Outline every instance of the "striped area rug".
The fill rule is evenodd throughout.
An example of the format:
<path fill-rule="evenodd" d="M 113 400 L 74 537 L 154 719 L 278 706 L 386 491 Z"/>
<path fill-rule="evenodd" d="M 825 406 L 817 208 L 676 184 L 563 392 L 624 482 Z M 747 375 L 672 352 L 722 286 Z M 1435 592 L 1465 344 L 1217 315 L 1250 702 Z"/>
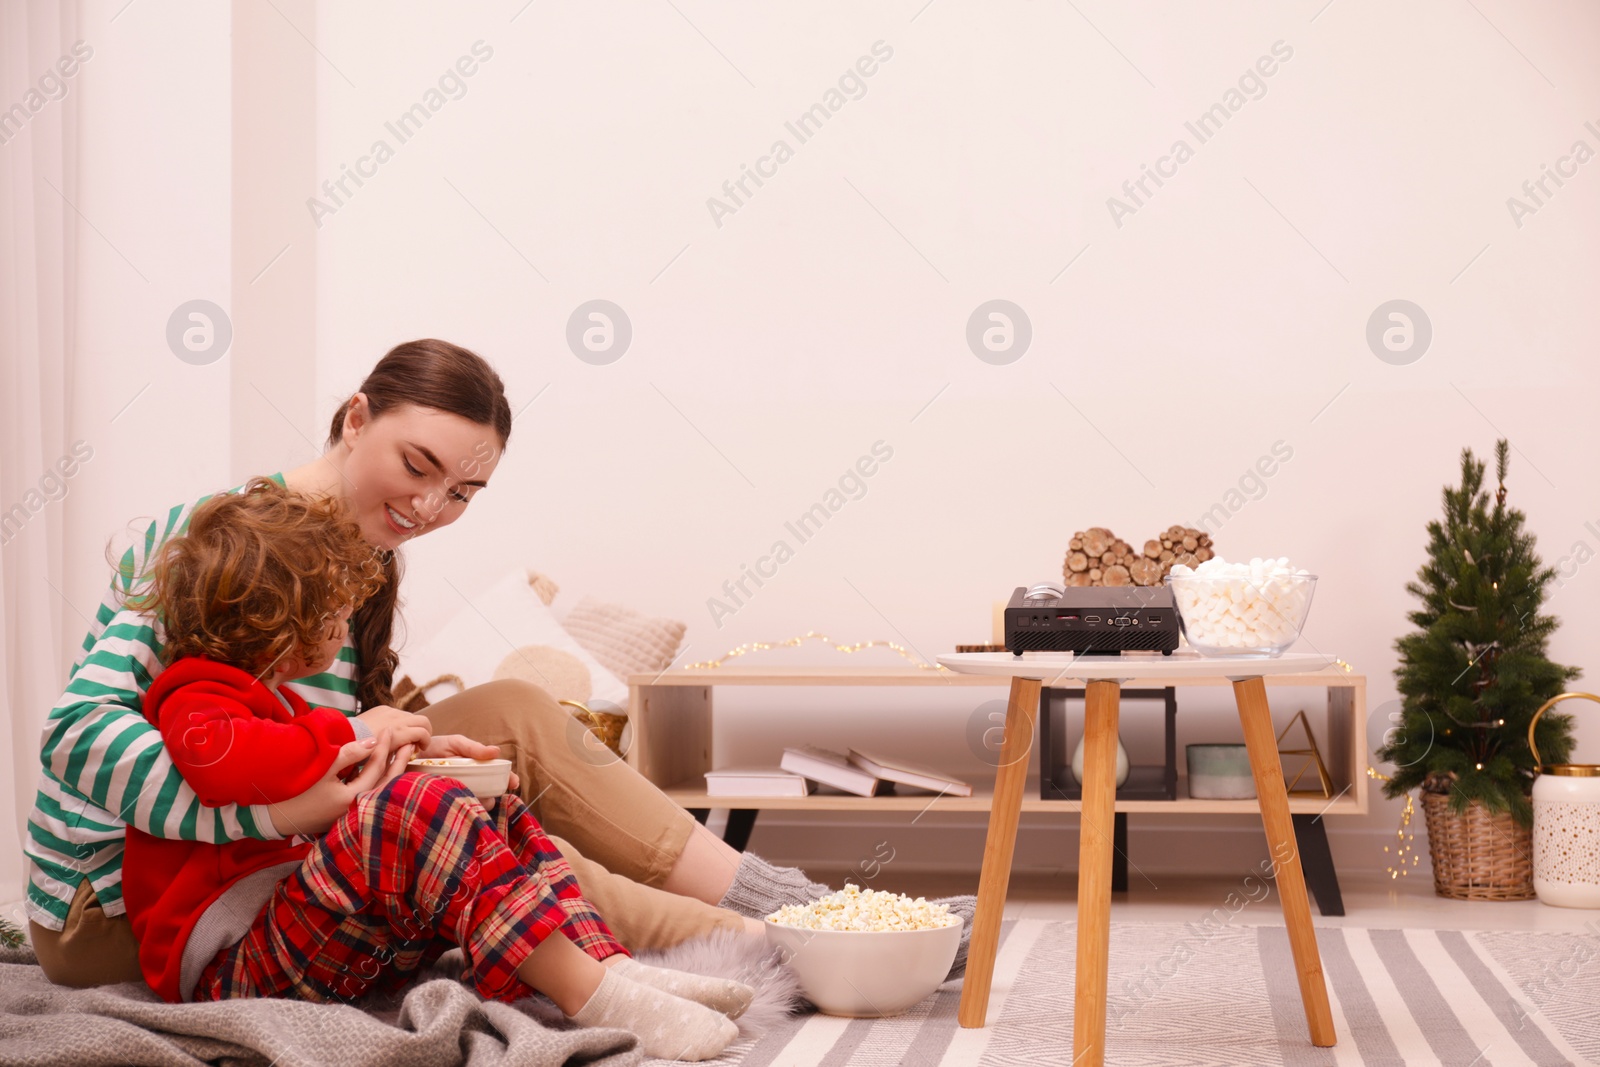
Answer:
<path fill-rule="evenodd" d="M 1600 925 L 1583 932 L 1509 932 L 1324 928 L 1317 931 L 1339 1040 L 1335 1048 L 1317 1049 L 1309 1043 L 1288 941 L 1282 927 L 1199 924 L 1112 924 L 1106 1063 L 1117 1065 L 1244 1065 L 1441 1064 L 1458 1067 L 1597 1063 L 1600 1054 Z M 961 983 L 951 982 L 906 1015 L 882 1020 L 850 1020 L 815 1014 L 796 1016 L 757 1039 L 742 1041 L 713 1063 L 758 1067 L 1065 1065 L 1072 1061 L 1072 990 L 1076 934 L 1075 923 L 1022 919 L 1005 922 L 986 1028 L 966 1031 L 956 1024 Z"/>

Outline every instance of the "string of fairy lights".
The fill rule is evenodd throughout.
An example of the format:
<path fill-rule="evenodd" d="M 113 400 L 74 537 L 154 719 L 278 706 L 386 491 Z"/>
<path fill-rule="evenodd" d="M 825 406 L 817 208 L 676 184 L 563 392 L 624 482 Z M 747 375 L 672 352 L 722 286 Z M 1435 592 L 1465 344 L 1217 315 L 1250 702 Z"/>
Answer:
<path fill-rule="evenodd" d="M 685 665 L 685 669 L 709 669 L 718 667 L 727 661 L 755 651 L 762 651 L 784 647 L 797 647 L 807 640 L 818 640 L 830 645 L 838 652 L 849 654 L 875 647 L 887 647 L 906 659 L 911 660 L 918 669 L 940 671 L 946 671 L 943 666 L 923 662 L 904 646 L 891 641 L 872 640 L 850 644 L 842 644 L 825 635 L 812 631 L 808 631 L 804 634 L 774 642 L 751 641 L 730 650 L 717 659 Z"/>
<path fill-rule="evenodd" d="M 730 660 L 755 652 L 784 648 L 798 647 L 811 640 L 823 642 L 839 653 L 851 654 L 878 647 L 888 648 L 921 670 L 946 671 L 943 666 L 924 662 L 905 646 L 892 641 L 872 640 L 847 644 L 834 641 L 831 637 L 814 631 L 771 642 L 753 641 L 736 646 L 717 658 L 685 665 L 685 670 L 718 668 Z M 1384 845 L 1384 852 L 1392 856 L 1392 861 L 1386 868 L 1392 880 L 1405 877 L 1418 866 L 1420 857 L 1415 844 L 1414 816 L 1415 806 L 1413 795 L 1407 792 L 1394 845 Z M 1390 777 L 1367 765 L 1366 775 L 1371 780 L 1388 781 Z M 1346 661 L 1339 659 L 1334 662 L 1340 670 L 1349 673 L 1354 669 Z"/>
<path fill-rule="evenodd" d="M 1415 809 L 1415 797 L 1407 791 L 1396 834 L 1396 844 L 1384 846 L 1384 852 L 1393 856 L 1393 861 L 1386 868 L 1392 880 L 1403 878 L 1418 865 L 1420 856 L 1415 844 L 1415 832 L 1413 824 Z M 1369 779 L 1387 781 L 1391 778 L 1379 772 L 1369 765 L 1365 771 Z"/>

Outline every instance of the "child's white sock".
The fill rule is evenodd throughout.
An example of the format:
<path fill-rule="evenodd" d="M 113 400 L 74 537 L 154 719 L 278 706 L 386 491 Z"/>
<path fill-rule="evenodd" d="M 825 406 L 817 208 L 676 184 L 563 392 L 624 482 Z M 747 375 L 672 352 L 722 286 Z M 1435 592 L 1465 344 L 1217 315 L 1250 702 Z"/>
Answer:
<path fill-rule="evenodd" d="M 738 1036 L 735 1024 L 717 1012 L 650 986 L 632 982 L 607 967 L 599 986 L 586 1004 L 569 1019 L 585 1027 L 609 1027 L 629 1030 L 638 1035 L 645 1052 L 652 1057 L 699 1061 L 718 1056 Z"/>
<path fill-rule="evenodd" d="M 630 981 L 646 985 L 719 1011 L 731 1019 L 736 1019 L 751 1005 L 755 991 L 749 986 L 731 979 L 711 977 L 643 964 L 632 958 L 625 957 L 610 968 Z"/>

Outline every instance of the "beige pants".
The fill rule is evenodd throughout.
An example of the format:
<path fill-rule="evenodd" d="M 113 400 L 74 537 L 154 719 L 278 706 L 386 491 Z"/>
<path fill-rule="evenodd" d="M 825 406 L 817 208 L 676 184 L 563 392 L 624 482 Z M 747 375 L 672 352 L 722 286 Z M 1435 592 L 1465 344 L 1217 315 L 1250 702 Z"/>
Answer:
<path fill-rule="evenodd" d="M 630 949 L 666 948 L 719 929 L 744 931 L 744 919 L 733 911 L 657 889 L 674 867 L 695 827 L 695 818 L 607 749 L 586 740 L 586 728 L 540 686 L 507 678 L 477 686 L 425 709 L 438 734 L 461 734 L 500 747 L 502 757 L 511 759 L 520 783 L 520 793 L 569 862 L 582 890 L 622 943 Z"/>
<path fill-rule="evenodd" d="M 55 983 L 79 988 L 119 982 L 141 981 L 143 977 L 138 962 L 138 945 L 126 916 L 106 916 L 89 882 L 86 878 L 80 882 L 63 929 L 59 931 L 49 930 L 30 920 L 30 940 L 40 964 L 48 977 Z"/>
<path fill-rule="evenodd" d="M 693 831 L 694 818 L 606 749 L 585 742 L 582 726 L 543 689 L 521 680 L 501 680 L 478 686 L 425 709 L 436 733 L 462 734 L 501 747 L 501 755 L 512 760 L 523 798 L 568 860 L 583 891 L 619 939 L 630 950 L 665 948 L 719 929 L 742 931 L 745 923 L 737 913 L 655 888 L 668 876 Z M 136 941 L 126 916 L 105 916 L 87 880 L 81 883 L 62 931 L 51 931 L 30 921 L 30 937 L 45 974 L 58 984 L 80 987 L 140 979 Z"/>

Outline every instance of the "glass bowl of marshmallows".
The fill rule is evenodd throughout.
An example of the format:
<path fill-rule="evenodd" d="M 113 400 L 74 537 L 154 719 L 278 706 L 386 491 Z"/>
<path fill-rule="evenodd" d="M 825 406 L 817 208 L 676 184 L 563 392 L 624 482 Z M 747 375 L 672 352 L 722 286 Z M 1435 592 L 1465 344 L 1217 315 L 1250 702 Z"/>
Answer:
<path fill-rule="evenodd" d="M 1277 657 L 1297 642 L 1308 615 L 1317 576 L 1291 566 L 1287 559 L 1253 559 L 1248 563 L 1229 563 L 1217 556 L 1193 568 L 1180 564 L 1172 567 L 1166 579 L 1172 590 L 1183 635 L 1193 650 L 1208 656 Z"/>

